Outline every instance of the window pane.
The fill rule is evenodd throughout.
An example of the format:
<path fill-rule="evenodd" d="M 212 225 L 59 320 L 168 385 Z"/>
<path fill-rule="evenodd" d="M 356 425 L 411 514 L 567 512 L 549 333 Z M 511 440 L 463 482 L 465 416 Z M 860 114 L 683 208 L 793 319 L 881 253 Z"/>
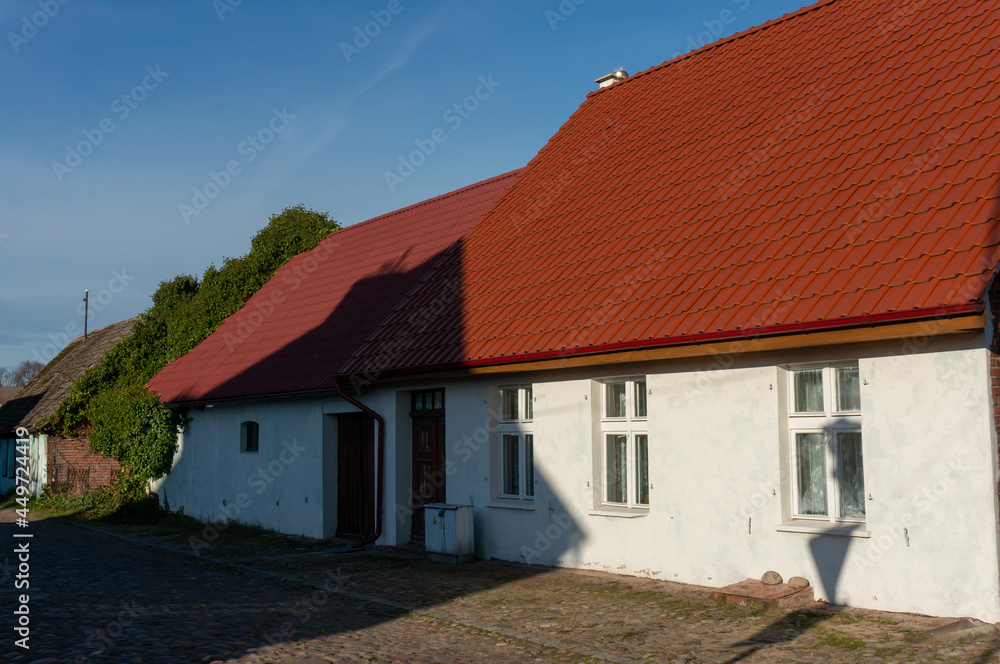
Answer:
<path fill-rule="evenodd" d="M 838 455 L 840 486 L 840 517 L 863 518 L 865 514 L 865 499 L 861 432 L 839 432 L 837 436 L 838 442 Z"/>
<path fill-rule="evenodd" d="M 627 435 L 607 434 L 606 439 L 606 498 L 607 502 L 627 503 L 626 481 L 627 473 L 627 462 L 626 457 Z"/>
<path fill-rule="evenodd" d="M 648 436 L 645 434 L 636 434 L 636 441 L 637 486 L 637 495 L 636 502 L 645 505 L 649 504 L 648 456 Z"/>
<path fill-rule="evenodd" d="M 798 413 L 815 412 L 825 412 L 823 393 L 823 373 L 821 369 L 803 370 L 793 372 L 794 388 L 794 411 Z"/>
<path fill-rule="evenodd" d="M 646 387 L 646 381 L 644 380 L 635 380 L 634 385 L 635 417 L 646 417 L 647 406 L 646 401 L 647 392 Z"/>
<path fill-rule="evenodd" d="M 524 388 L 525 410 L 525 419 L 529 420 L 533 419 L 533 391 L 531 386 Z"/>
<path fill-rule="evenodd" d="M 444 398 L 443 391 L 437 391 L 433 393 L 434 402 L 433 403 L 433 408 L 436 410 L 444 410 Z"/>
<path fill-rule="evenodd" d="M 838 411 L 859 411 L 861 406 L 860 399 L 860 392 L 859 369 L 856 367 L 838 367 L 836 370 L 838 403 L 837 407 Z"/>
<path fill-rule="evenodd" d="M 797 433 L 796 438 L 798 477 L 798 513 L 805 515 L 820 515 L 824 516 L 828 515 L 826 475 L 825 435 L 821 433 Z"/>
<path fill-rule="evenodd" d="M 516 434 L 504 434 L 502 444 L 503 466 L 503 493 L 507 495 L 519 495 L 519 461 L 518 448 L 519 436 Z"/>
<path fill-rule="evenodd" d="M 506 388 L 501 390 L 501 417 L 505 420 L 515 420 L 519 419 L 518 406 L 518 388 Z"/>
<path fill-rule="evenodd" d="M 622 418 L 626 417 L 626 395 L 625 382 L 612 382 L 606 384 L 606 417 L 613 418 Z"/>
<path fill-rule="evenodd" d="M 258 423 L 253 421 L 246 421 L 241 423 L 240 436 L 241 434 L 241 452 L 258 452 Z"/>
<path fill-rule="evenodd" d="M 533 456 L 533 434 L 525 434 L 524 440 L 525 456 L 524 464 L 525 466 L 525 486 L 524 495 L 529 496 L 534 496 L 534 479 Z"/>

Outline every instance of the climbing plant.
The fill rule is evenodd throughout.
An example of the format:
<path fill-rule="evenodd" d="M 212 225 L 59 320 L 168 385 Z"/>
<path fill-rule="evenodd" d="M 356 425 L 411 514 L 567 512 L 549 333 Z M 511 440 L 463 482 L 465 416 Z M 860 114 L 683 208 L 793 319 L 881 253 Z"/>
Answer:
<path fill-rule="evenodd" d="M 161 283 L 152 297 L 153 306 L 140 316 L 131 334 L 111 349 L 101 361 L 73 382 L 69 395 L 44 425 L 46 430 L 64 435 L 89 435 L 92 450 L 118 459 L 124 471 L 118 475 L 129 487 L 117 487 L 118 491 L 133 498 L 145 491 L 146 483 L 169 471 L 177 439 L 177 427 L 184 421 L 180 414 L 164 407 L 146 388 L 146 382 L 171 361 L 190 351 L 244 304 L 289 258 L 312 248 L 339 226 L 325 214 L 299 206 L 291 207 L 271 217 L 269 223 L 252 239 L 250 252 L 239 258 L 225 258 L 221 267 L 209 266 L 200 280 L 185 274 Z"/>

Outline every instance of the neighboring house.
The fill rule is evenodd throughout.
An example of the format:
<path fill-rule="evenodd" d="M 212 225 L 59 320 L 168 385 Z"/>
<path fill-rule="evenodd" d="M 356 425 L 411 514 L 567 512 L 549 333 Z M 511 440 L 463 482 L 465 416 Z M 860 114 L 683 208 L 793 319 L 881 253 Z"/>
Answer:
<path fill-rule="evenodd" d="M 208 339 L 153 378 L 151 387 L 191 417 L 171 472 L 156 488 L 185 513 L 218 520 L 234 518 L 308 536 L 367 535 L 388 546 L 421 540 L 424 501 L 473 504 L 477 557 L 597 569 L 718 587 L 772 570 L 809 577 L 821 599 L 863 607 L 1000 620 L 1000 576 L 997 427 L 1000 422 L 1000 374 L 992 283 L 998 261 L 1000 193 L 1000 6 L 976 1 L 930 0 L 900 8 L 892 0 L 827 0 L 594 91 L 524 170 L 343 230 L 293 260 Z"/>
<path fill-rule="evenodd" d="M 17 393 L 21 388 L 18 386 L 0 386 L 0 406 L 11 400 Z"/>
<path fill-rule="evenodd" d="M 137 319 L 128 319 L 89 333 L 86 339 L 81 336 L 72 342 L 21 388 L 16 397 L 0 407 L 0 494 L 16 486 L 17 451 L 17 429 L 22 427 L 29 432 L 29 487 L 33 495 L 38 495 L 46 485 L 77 493 L 108 484 L 120 468 L 116 460 L 90 452 L 88 439 L 84 437 L 67 438 L 44 432 L 39 425 L 56 410 L 68 394 L 73 380 L 101 360 L 110 348 L 131 333 Z"/>

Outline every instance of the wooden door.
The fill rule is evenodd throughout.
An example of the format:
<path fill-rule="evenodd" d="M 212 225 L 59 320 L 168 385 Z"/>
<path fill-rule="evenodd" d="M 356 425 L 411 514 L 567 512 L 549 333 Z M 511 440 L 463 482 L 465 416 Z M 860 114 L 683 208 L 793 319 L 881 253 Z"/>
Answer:
<path fill-rule="evenodd" d="M 425 531 L 423 504 L 445 502 L 446 493 L 445 480 L 445 424 L 443 398 L 443 389 L 424 392 L 414 393 L 414 408 L 411 413 L 413 441 L 413 482 L 412 486 L 413 506 L 411 538 L 423 542 Z"/>
<path fill-rule="evenodd" d="M 375 496 L 374 419 L 365 413 L 338 414 L 338 472 L 337 537 L 365 537 L 374 533 Z"/>

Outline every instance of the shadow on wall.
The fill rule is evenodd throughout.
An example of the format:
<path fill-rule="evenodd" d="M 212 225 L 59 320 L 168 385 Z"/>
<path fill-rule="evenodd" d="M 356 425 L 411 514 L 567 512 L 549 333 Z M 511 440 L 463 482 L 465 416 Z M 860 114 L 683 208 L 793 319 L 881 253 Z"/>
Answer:
<path fill-rule="evenodd" d="M 816 515 L 833 513 L 837 519 L 864 519 L 866 502 L 861 437 L 857 421 L 838 419 L 824 432 L 810 432 L 791 436 L 790 443 L 793 447 L 797 513 Z M 816 625 L 846 611 L 848 607 L 837 604 L 839 596 L 837 591 L 854 537 L 840 535 L 818 535 L 810 538 L 808 547 L 829 605 L 822 611 L 799 610 L 782 616 L 747 639 L 732 645 L 748 649 L 725 663 L 732 664 L 745 660 L 760 650 L 774 644 L 792 641 Z"/>
<path fill-rule="evenodd" d="M 353 380 L 345 380 L 344 389 L 363 400 L 385 380 L 379 371 L 366 371 L 369 367 L 392 368 L 415 356 L 418 364 L 437 363 L 461 356 L 463 344 L 461 269 L 461 250 L 458 243 L 412 269 L 402 269 L 406 256 L 385 262 L 377 273 L 356 282 L 324 321 L 276 349 L 215 389 L 214 396 L 220 397 L 251 393 L 279 393 L 294 390 L 334 396 L 334 377 L 352 372 Z M 434 587 L 421 587 L 422 579 L 411 567 L 422 564 L 411 559 L 401 566 L 395 559 L 368 553 L 310 559 L 315 582 L 366 594 L 377 586 L 395 588 L 388 600 L 431 606 L 508 583 L 517 578 L 546 573 L 549 569 L 536 566 L 489 567 L 490 573 L 482 573 L 482 564 L 458 565 L 442 584 L 440 574 Z M 536 501 L 546 500 L 551 508 L 547 516 L 523 509 L 503 515 L 513 532 L 533 533 L 531 547 L 544 549 L 544 558 L 527 556 L 533 562 L 555 559 L 582 539 L 580 527 L 568 508 L 557 499 L 544 475 L 536 471 Z M 355 601 L 337 599 L 320 613 L 338 610 L 351 618 L 332 627 L 316 621 L 301 629 L 295 622 L 288 641 L 308 641 L 320 626 L 327 635 L 356 630 L 397 619 L 405 610 L 360 608 Z M 212 645 L 230 650 L 233 658 L 270 644 L 289 617 L 280 613 L 273 621 L 261 621 L 252 603 L 227 605 L 233 619 L 253 626 L 230 643 Z M 412 475 L 406 479 L 409 491 L 388 484 L 382 519 L 408 519 L 411 513 L 408 501 L 413 492 Z M 485 447 L 467 461 L 456 459 L 438 479 L 446 490 L 449 480 L 473 471 L 471 466 L 489 452 Z M 399 293 L 409 293 L 424 279 L 433 280 L 428 296 L 399 306 Z M 429 335 L 433 335 L 435 348 L 445 348 L 444 355 L 418 345 Z M 445 431 L 445 446 L 471 432 Z M 386 431 L 386 447 L 396 444 L 394 432 Z M 323 492 L 335 496 L 339 486 L 330 487 L 327 479 Z M 483 527 L 483 512 L 475 515 L 475 528 Z M 304 602 L 315 596 L 311 590 L 302 589 Z M 198 475 L 211 478 L 213 469 L 202 468 Z M 396 417 L 399 426 L 410 426 L 409 418 Z M 396 449 L 398 455 L 411 455 L 411 449 Z M 240 343 L 255 344 L 253 333 Z M 211 543 L 200 552 L 211 557 Z M 324 512 L 332 507 L 324 497 Z M 365 353 L 355 355 L 357 348 L 367 348 Z M 192 431 L 199 425 L 195 414 Z M 454 459 L 449 447 L 447 460 Z M 324 456 L 331 450 L 324 444 Z M 265 325 L 256 333 L 264 335 Z M 317 431 L 325 426 L 317 422 Z"/>

